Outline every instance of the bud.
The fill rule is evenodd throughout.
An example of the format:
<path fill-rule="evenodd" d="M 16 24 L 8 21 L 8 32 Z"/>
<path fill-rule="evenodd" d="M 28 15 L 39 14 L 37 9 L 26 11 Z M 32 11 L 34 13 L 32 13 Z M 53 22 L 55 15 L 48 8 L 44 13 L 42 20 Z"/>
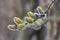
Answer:
<path fill-rule="evenodd" d="M 18 24 L 22 23 L 22 20 L 18 17 L 14 17 L 14 19 L 13 19 L 16 24 Z"/>
<path fill-rule="evenodd" d="M 38 19 L 33 23 L 37 26 L 38 26 L 42 24 L 43 22 L 43 20 L 42 19 Z"/>
<path fill-rule="evenodd" d="M 15 29 L 17 29 L 17 26 L 13 25 L 8 25 L 8 28 Z"/>
<path fill-rule="evenodd" d="M 18 29 L 16 25 L 8 25 L 8 29 L 14 31 L 19 31 L 21 29 Z"/>
<path fill-rule="evenodd" d="M 38 22 L 43 23 L 43 20 L 41 19 L 37 19 Z"/>
<path fill-rule="evenodd" d="M 41 13 L 45 11 L 39 6 L 38 5 L 37 10 L 40 14 Z"/>
<path fill-rule="evenodd" d="M 19 24 L 17 24 L 17 27 L 20 29 L 24 29 L 25 28 L 25 24 L 23 23 Z"/>
<path fill-rule="evenodd" d="M 33 18 L 29 17 L 26 17 L 26 21 L 30 23 L 34 22 L 33 21 Z"/>
<path fill-rule="evenodd" d="M 28 11 L 28 16 L 33 17 L 31 18 L 35 18 L 35 14 L 30 11 L 29 13 Z"/>

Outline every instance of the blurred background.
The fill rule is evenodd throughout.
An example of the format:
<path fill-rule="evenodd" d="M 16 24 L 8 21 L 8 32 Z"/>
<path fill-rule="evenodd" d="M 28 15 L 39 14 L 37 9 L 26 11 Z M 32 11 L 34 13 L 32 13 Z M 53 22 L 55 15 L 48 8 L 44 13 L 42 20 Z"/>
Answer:
<path fill-rule="evenodd" d="M 27 29 L 23 31 L 12 31 L 7 28 L 7 25 L 12 24 L 14 24 L 13 20 L 13 16 L 14 18 L 16 16 L 21 18 L 21 19 L 26 15 L 28 11 L 30 11 L 34 12 L 34 8 L 35 10 L 37 6 L 41 6 L 45 11 L 48 6 L 48 4 L 50 4 L 52 0 L 0 0 L 0 40 L 60 40 L 60 0 L 58 0 L 53 4 L 55 5 L 52 5 L 51 9 L 49 11 L 48 17 L 49 19 L 47 23 L 43 25 L 45 25 L 45 27 L 42 27 L 40 30 L 36 31 L 31 29 Z"/>

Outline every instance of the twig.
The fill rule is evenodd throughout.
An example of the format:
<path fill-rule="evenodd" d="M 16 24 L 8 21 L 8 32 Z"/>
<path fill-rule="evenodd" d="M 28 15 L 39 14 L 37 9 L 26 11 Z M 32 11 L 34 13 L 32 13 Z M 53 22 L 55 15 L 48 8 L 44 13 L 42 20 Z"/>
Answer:
<path fill-rule="evenodd" d="M 55 3 L 56 0 L 52 1 L 52 2 L 48 7 L 45 12 L 45 13 L 48 12 L 48 11 L 53 3 Z"/>

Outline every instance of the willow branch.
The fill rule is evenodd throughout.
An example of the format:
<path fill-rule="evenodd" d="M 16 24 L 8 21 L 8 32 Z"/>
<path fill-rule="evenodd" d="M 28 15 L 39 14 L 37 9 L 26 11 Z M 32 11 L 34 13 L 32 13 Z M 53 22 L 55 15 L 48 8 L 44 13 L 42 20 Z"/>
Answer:
<path fill-rule="evenodd" d="M 49 12 L 48 11 L 53 3 L 55 3 L 55 0 L 51 2 L 51 3 L 48 7 L 45 12 Z"/>

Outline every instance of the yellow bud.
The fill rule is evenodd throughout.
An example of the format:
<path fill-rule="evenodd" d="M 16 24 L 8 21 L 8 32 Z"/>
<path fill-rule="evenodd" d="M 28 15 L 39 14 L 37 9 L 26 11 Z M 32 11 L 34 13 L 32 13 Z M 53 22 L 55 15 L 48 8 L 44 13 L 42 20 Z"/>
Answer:
<path fill-rule="evenodd" d="M 37 10 L 38 12 L 42 13 L 44 10 L 39 6 L 38 5 Z"/>
<path fill-rule="evenodd" d="M 38 22 L 43 23 L 43 20 L 41 19 L 37 19 Z"/>
<path fill-rule="evenodd" d="M 13 25 L 8 25 L 8 28 L 13 29 L 17 29 L 17 26 Z"/>
<path fill-rule="evenodd" d="M 33 22 L 37 25 L 35 26 L 39 26 L 41 24 L 37 21 Z"/>
<path fill-rule="evenodd" d="M 18 24 L 22 23 L 22 20 L 18 17 L 14 17 L 14 22 Z"/>
<path fill-rule="evenodd" d="M 28 11 L 28 16 L 31 16 L 29 17 L 35 18 L 35 14 L 34 13 L 30 11 L 29 13 Z"/>
<path fill-rule="evenodd" d="M 38 26 L 42 24 L 43 23 L 42 19 L 38 19 L 33 23 L 37 26 Z"/>
<path fill-rule="evenodd" d="M 30 23 L 34 22 L 33 21 L 33 18 L 29 17 L 26 17 L 26 21 Z"/>
<path fill-rule="evenodd" d="M 19 24 L 16 26 L 21 29 L 23 29 L 25 26 L 25 24 L 23 23 Z"/>

